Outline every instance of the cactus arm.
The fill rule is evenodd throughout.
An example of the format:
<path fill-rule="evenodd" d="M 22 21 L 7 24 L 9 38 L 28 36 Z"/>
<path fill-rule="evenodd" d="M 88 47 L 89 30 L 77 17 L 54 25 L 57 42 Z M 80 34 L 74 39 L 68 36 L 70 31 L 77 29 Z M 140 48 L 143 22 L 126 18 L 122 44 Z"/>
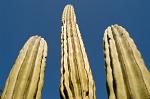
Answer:
<path fill-rule="evenodd" d="M 20 52 L 15 64 L 14 65 L 12 69 L 6 82 L 5 88 L 3 93 L 2 95 L 2 99 L 36 99 L 38 95 L 37 94 L 38 91 L 42 91 L 41 90 L 37 89 L 43 86 L 41 83 L 39 86 L 39 81 L 40 83 L 42 79 L 43 81 L 43 78 L 40 78 L 41 73 L 43 73 L 40 71 L 46 67 L 42 66 L 42 60 L 47 56 L 45 56 L 47 52 L 45 52 L 46 49 L 47 51 L 46 42 L 42 38 L 37 36 L 33 36 L 28 40 Z M 40 95 L 38 99 L 42 98 L 40 97 Z M 43 53 L 44 52 L 44 55 Z"/>
<path fill-rule="evenodd" d="M 133 41 L 129 35 L 127 31 L 120 26 L 116 25 L 114 25 L 112 26 L 107 28 L 104 35 L 104 46 L 105 58 L 106 74 L 108 74 L 112 76 L 107 76 L 107 84 L 109 88 L 108 89 L 109 93 L 109 97 L 112 96 L 117 96 L 114 99 L 138 99 L 149 99 L 150 97 L 150 90 L 149 92 L 150 84 L 149 86 L 150 78 L 149 73 L 140 54 L 140 53 L 136 47 L 135 43 Z"/>
<path fill-rule="evenodd" d="M 62 57 L 61 60 L 61 73 L 60 94 L 62 99 L 94 99 L 96 98 L 95 93 L 95 86 L 94 82 L 90 68 L 88 61 L 83 43 L 81 38 L 79 29 L 76 22 L 76 18 L 73 7 L 71 5 L 67 5 L 64 10 L 62 18 L 62 24 L 61 43 L 62 43 L 61 46 L 62 51 L 61 53 Z"/>

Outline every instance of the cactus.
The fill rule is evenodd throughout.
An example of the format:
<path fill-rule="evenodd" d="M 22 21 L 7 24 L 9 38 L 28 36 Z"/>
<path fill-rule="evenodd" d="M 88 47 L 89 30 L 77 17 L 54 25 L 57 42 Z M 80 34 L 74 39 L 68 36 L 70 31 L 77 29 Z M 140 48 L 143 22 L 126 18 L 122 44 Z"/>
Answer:
<path fill-rule="evenodd" d="M 134 42 L 131 38 L 126 30 L 120 26 L 116 25 L 114 25 L 112 26 L 107 28 L 104 34 L 104 45 L 105 61 L 106 73 L 107 79 L 107 83 L 108 89 L 109 99 L 150 99 L 150 75 L 148 70 L 144 63 L 143 59 Z"/>
<path fill-rule="evenodd" d="M 62 17 L 62 24 L 61 43 L 61 74 L 60 89 L 60 93 L 61 99 L 96 99 L 95 92 L 95 84 L 92 75 L 88 60 L 80 33 L 79 28 L 76 22 L 76 18 L 73 6 L 71 5 L 67 5 L 64 9 L 64 11 Z"/>
<path fill-rule="evenodd" d="M 41 99 L 41 93 L 43 85 L 44 75 L 45 68 L 45 64 L 47 53 L 47 45 L 46 41 L 42 38 L 37 36 L 33 36 L 26 42 L 24 46 L 21 50 L 17 59 L 13 67 L 10 72 L 9 76 L 8 76 L 4 90 L 2 94 L 1 99 Z"/>

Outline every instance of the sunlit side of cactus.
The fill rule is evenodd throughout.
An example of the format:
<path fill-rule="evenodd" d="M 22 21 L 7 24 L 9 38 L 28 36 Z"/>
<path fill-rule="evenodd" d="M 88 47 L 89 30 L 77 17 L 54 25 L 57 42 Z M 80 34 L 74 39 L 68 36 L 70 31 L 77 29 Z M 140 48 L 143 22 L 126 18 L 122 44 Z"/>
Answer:
<path fill-rule="evenodd" d="M 43 85 L 44 79 L 45 64 L 46 60 L 47 52 L 47 45 L 46 41 L 42 38 L 38 36 L 32 36 L 25 44 L 23 48 L 22 48 L 16 61 L 11 70 L 6 82 L 4 90 L 2 94 L 1 99 L 41 99 L 41 93 Z"/>
<path fill-rule="evenodd" d="M 120 26 L 116 25 L 114 25 L 112 26 L 107 28 L 104 35 L 104 43 L 105 63 L 107 80 L 108 91 L 109 99 L 150 99 L 150 74 L 148 70 L 145 65 L 141 55 L 136 46 L 134 42 L 131 38 L 126 30 Z"/>
<path fill-rule="evenodd" d="M 67 5 L 64 9 L 64 10 L 62 18 L 62 24 L 61 43 L 61 74 L 60 89 L 60 93 L 61 99 L 96 99 L 95 90 L 95 84 L 92 75 L 88 60 L 85 50 L 84 46 L 80 33 L 79 28 L 76 22 L 76 18 L 73 6 L 69 5 Z"/>

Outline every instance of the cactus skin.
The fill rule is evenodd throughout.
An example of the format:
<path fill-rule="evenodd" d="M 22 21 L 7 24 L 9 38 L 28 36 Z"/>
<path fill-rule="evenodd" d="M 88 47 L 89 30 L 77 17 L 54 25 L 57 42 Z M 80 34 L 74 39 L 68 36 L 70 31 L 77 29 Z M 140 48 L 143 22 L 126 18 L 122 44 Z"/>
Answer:
<path fill-rule="evenodd" d="M 60 89 L 60 93 L 61 99 L 96 99 L 95 92 L 95 84 L 92 75 L 88 60 L 85 50 L 84 46 L 80 33 L 79 28 L 76 22 L 76 18 L 73 6 L 69 5 L 67 5 L 64 9 L 64 11 L 62 17 L 62 24 L 61 43 L 61 57 L 62 55 L 61 62 L 61 74 Z"/>
<path fill-rule="evenodd" d="M 10 72 L 9 76 L 8 76 L 4 90 L 2 94 L 1 99 L 41 99 L 41 93 L 43 85 L 44 79 L 45 64 L 46 60 L 47 52 L 47 45 L 46 41 L 42 38 L 37 36 L 32 36 L 25 44 L 23 48 L 22 48 L 16 61 L 13 67 Z"/>
<path fill-rule="evenodd" d="M 114 25 L 112 26 L 107 28 L 104 34 L 104 43 L 105 63 L 107 80 L 108 91 L 109 95 L 109 99 L 150 99 L 150 75 L 148 70 L 145 65 L 141 55 L 137 48 L 134 42 L 130 37 L 128 33 L 125 29 L 120 26 L 116 25 Z"/>

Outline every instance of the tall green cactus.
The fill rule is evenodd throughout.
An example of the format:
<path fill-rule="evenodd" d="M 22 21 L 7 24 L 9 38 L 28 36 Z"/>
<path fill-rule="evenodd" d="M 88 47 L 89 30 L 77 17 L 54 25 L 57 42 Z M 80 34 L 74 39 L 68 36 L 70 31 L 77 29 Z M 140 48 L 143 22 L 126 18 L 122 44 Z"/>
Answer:
<path fill-rule="evenodd" d="M 61 62 L 61 77 L 60 90 L 60 94 L 62 99 L 94 99 L 96 98 L 95 93 L 95 84 L 92 75 L 88 60 L 85 50 L 84 46 L 80 33 L 79 28 L 76 22 L 76 18 L 73 6 L 69 5 L 67 5 L 64 9 L 64 11 L 62 17 L 62 24 L 61 43 L 61 57 L 62 55 Z"/>
<path fill-rule="evenodd" d="M 104 35 L 104 46 L 105 58 L 105 62 L 107 78 L 108 91 L 109 95 L 109 99 L 150 99 L 150 74 L 145 65 L 141 55 L 136 46 L 134 42 L 130 37 L 128 33 L 125 29 L 120 26 L 116 25 L 114 25 L 112 26 L 107 28 Z"/>
<path fill-rule="evenodd" d="M 41 99 L 41 93 L 43 85 L 44 75 L 45 68 L 45 64 L 47 53 L 47 45 L 46 41 L 42 38 L 37 36 L 33 36 L 26 42 L 24 46 L 21 50 L 17 59 L 12 69 L 11 70 L 6 82 L 6 83 L 1 99 Z"/>

